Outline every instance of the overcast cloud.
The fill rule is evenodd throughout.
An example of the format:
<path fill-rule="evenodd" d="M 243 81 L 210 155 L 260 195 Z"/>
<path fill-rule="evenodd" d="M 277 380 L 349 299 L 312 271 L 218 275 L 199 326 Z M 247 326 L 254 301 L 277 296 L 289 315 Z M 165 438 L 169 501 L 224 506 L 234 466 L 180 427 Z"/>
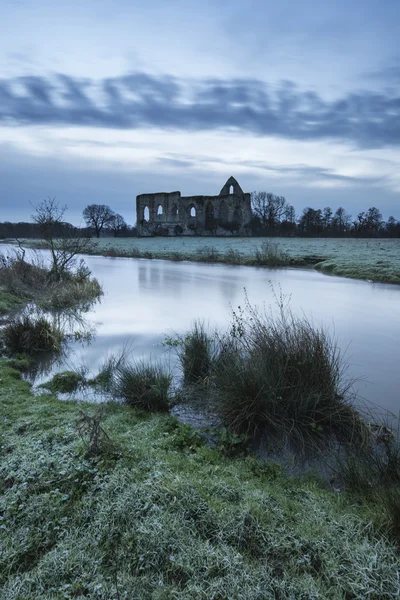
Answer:
<path fill-rule="evenodd" d="M 214 1 L 158 0 L 72 0 L 67 4 L 46 0 L 3 1 L 0 25 L 0 219 L 29 219 L 31 204 L 50 194 L 69 206 L 70 219 L 79 223 L 85 202 L 101 201 L 122 212 L 129 222 L 135 222 L 135 197 L 138 193 L 179 189 L 186 194 L 217 193 L 229 175 L 235 175 L 246 190 L 262 189 L 286 196 L 299 212 L 306 206 L 343 205 L 353 214 L 376 204 L 387 218 L 391 213 L 400 218 L 400 54 L 397 47 L 400 22 L 397 0 L 338 0 L 334 4 L 321 0 L 226 0 Z"/>

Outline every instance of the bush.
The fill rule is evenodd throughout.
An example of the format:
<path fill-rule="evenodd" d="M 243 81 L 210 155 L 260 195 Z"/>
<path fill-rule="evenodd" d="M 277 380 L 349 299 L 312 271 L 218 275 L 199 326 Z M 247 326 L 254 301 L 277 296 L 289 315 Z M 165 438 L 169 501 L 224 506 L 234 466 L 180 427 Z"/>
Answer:
<path fill-rule="evenodd" d="M 169 392 L 172 380 L 171 375 L 166 373 L 160 365 L 147 364 L 143 362 L 130 363 L 124 362 L 117 367 L 115 374 L 115 391 L 117 395 L 124 399 L 127 404 L 147 411 L 158 411 L 163 412 L 169 410 Z"/>
<path fill-rule="evenodd" d="M 11 319 L 7 325 L 1 331 L 1 338 L 8 353 L 11 354 L 24 354 L 31 355 L 43 352 L 50 352 L 57 353 L 61 351 L 61 346 L 64 336 L 59 328 L 41 315 L 36 316 L 28 313 L 24 313 Z"/>

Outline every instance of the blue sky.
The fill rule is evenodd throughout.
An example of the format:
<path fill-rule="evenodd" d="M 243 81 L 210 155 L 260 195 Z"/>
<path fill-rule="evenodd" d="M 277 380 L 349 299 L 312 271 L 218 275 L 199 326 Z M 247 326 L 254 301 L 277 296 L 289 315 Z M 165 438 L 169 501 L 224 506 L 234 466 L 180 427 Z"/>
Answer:
<path fill-rule="evenodd" d="M 322 1 L 318 0 L 255 0 L 183 1 L 89 0 L 61 3 L 45 0 L 2 0 L 0 27 L 0 220 L 29 220 L 32 205 L 51 195 L 69 207 L 67 218 L 79 225 L 84 205 L 95 202 L 108 204 L 134 224 L 136 195 L 145 192 L 181 190 L 184 195 L 217 193 L 230 175 L 234 175 L 246 191 L 263 190 L 286 196 L 299 213 L 303 207 L 345 206 L 353 215 L 375 204 L 387 218 L 391 213 L 400 219 L 400 49 L 400 19 L 397 0 Z"/>

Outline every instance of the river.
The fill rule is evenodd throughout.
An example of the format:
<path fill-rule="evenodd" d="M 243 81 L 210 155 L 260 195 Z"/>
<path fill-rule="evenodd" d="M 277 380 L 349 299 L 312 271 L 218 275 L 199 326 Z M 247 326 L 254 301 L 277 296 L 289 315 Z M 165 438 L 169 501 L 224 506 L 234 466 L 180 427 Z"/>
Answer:
<path fill-rule="evenodd" d="M 276 309 L 274 294 L 290 296 L 290 306 L 294 314 L 303 314 L 318 324 L 324 325 L 337 340 L 347 359 L 349 376 L 358 380 L 355 385 L 360 397 L 398 415 L 400 408 L 400 286 L 379 284 L 324 275 L 311 270 L 287 269 L 275 269 L 154 260 L 89 256 L 84 260 L 104 288 L 104 297 L 84 316 L 96 330 L 96 335 L 90 344 L 74 343 L 69 345 L 68 352 L 62 363 L 54 366 L 52 371 L 84 365 L 94 374 L 110 353 L 119 353 L 124 346 L 131 349 L 132 357 L 159 359 L 173 361 L 173 357 L 162 344 L 165 336 L 187 333 L 195 319 L 202 319 L 212 327 L 228 328 L 230 320 L 230 308 L 245 307 L 245 292 L 251 305 Z"/>

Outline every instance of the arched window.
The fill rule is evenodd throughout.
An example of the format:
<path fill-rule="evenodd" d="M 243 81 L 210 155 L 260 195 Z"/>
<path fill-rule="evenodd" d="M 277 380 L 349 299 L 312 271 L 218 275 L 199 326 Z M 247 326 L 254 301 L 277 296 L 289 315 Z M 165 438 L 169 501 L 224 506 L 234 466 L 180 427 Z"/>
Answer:
<path fill-rule="evenodd" d="M 149 215 L 150 217 L 149 208 L 150 207 L 146 206 L 144 208 L 144 214 L 143 218 L 145 221 L 149 221 Z"/>
<path fill-rule="evenodd" d="M 196 209 L 192 204 L 189 208 L 189 213 L 190 217 L 196 217 Z"/>
<path fill-rule="evenodd" d="M 173 217 L 177 217 L 178 215 L 178 208 L 176 204 L 174 204 L 171 209 L 171 216 Z"/>
<path fill-rule="evenodd" d="M 161 205 L 162 204 L 158 205 L 157 212 L 157 216 L 159 216 L 163 214 L 163 209 Z"/>
<path fill-rule="evenodd" d="M 232 184 L 231 186 L 230 184 L 229 189 L 229 194 L 233 194 L 234 189 Z"/>

